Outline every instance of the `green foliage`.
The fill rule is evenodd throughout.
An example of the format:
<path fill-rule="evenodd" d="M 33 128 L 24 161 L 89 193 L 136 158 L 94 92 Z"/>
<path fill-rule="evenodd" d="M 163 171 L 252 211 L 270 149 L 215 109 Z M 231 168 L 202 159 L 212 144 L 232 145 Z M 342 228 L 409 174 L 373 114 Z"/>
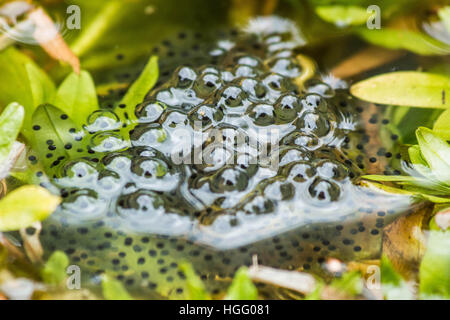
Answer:
<path fill-rule="evenodd" d="M 56 209 L 60 202 L 60 198 L 51 194 L 45 189 L 41 187 L 33 185 L 26 185 L 28 186 L 23 186 L 8 193 L 4 198 L 0 200 L 0 231 L 13 231 L 28 227 L 35 222 L 44 220 Z"/>
<path fill-rule="evenodd" d="M 90 74 L 86 71 L 82 70 L 80 74 L 74 73 L 69 74 L 59 87 L 53 100 L 53 104 L 63 111 L 79 126 L 84 124 L 88 115 L 99 108 L 96 92 L 95 85 Z"/>
<path fill-rule="evenodd" d="M 450 35 L 450 6 L 445 6 L 447 7 L 441 8 L 438 12 L 438 14 L 441 20 L 445 27 L 448 34 Z"/>
<path fill-rule="evenodd" d="M 450 77 L 443 75 L 422 72 L 404 71 L 384 74 L 367 79 L 357 83 L 351 87 L 351 93 L 360 99 L 374 103 L 393 105 L 407 106 L 427 108 L 441 108 L 445 109 L 450 107 L 450 100 L 446 98 L 450 93 Z"/>
<path fill-rule="evenodd" d="M 447 109 L 441 114 L 434 124 L 433 131 L 444 139 L 448 141 L 450 141 L 450 109 Z"/>
<path fill-rule="evenodd" d="M 44 282 L 48 284 L 55 285 L 61 285 L 66 278 L 66 270 L 69 264 L 69 260 L 67 256 L 64 252 L 60 251 L 55 251 L 53 253 L 45 264 L 41 271 L 41 276 Z"/>
<path fill-rule="evenodd" d="M 236 273 L 232 282 L 229 288 L 225 300 L 256 300 L 258 297 L 258 293 L 257 289 L 251 280 L 248 275 L 248 269 L 245 267 L 241 267 Z"/>
<path fill-rule="evenodd" d="M 362 7 L 356 6 L 347 6 L 335 5 L 333 6 L 319 6 L 315 8 L 317 15 L 326 21 L 334 24 L 339 27 L 345 27 L 355 25 L 360 25 L 365 24 L 368 20 L 370 18 L 371 14 L 367 12 L 367 9 Z"/>
<path fill-rule="evenodd" d="M 183 272 L 186 277 L 187 288 L 188 294 L 189 299 L 194 300 L 209 300 L 210 298 L 206 291 L 204 284 L 195 272 L 191 264 L 185 262 L 179 265 L 180 270 Z"/>
<path fill-rule="evenodd" d="M 133 299 L 126 290 L 123 286 L 121 282 L 108 275 L 104 274 L 102 277 L 102 292 L 105 299 L 110 300 L 133 300 Z"/>
<path fill-rule="evenodd" d="M 420 265 L 420 294 L 422 298 L 427 299 L 441 298 L 450 299 L 450 249 L 450 228 L 446 230 L 443 230 L 438 227 L 433 219 L 430 224 L 430 231 L 428 235 L 427 249 Z"/>
<path fill-rule="evenodd" d="M 120 104 L 125 105 L 125 110 L 132 119 L 136 118 L 135 117 L 135 109 L 137 104 L 142 103 L 145 96 L 155 84 L 159 76 L 158 62 L 158 58 L 156 56 L 152 56 L 149 60 L 147 64 L 139 77 L 132 85 L 129 89 L 126 94 L 121 101 Z"/>
<path fill-rule="evenodd" d="M 0 167 L 1 169 L 10 154 L 14 143 L 17 137 L 22 126 L 23 121 L 24 117 L 24 108 L 17 103 L 12 103 L 8 105 L 0 116 Z"/>
<path fill-rule="evenodd" d="M 333 280 L 329 287 L 331 287 L 347 294 L 351 296 L 356 296 L 362 293 L 363 287 L 364 286 L 363 281 L 359 272 L 355 271 L 351 272 L 343 273 L 342 277 Z"/>
<path fill-rule="evenodd" d="M 387 256 L 383 255 L 381 259 L 380 271 L 381 275 L 381 281 L 383 296 L 388 300 L 409 300 L 413 299 L 413 294 L 410 287 L 406 283 L 402 277 L 396 272 Z"/>

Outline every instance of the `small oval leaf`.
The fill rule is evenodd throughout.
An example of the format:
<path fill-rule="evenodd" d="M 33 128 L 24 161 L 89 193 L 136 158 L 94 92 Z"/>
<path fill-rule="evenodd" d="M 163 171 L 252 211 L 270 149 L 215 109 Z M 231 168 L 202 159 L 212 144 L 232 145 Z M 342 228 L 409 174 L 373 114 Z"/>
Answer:
<path fill-rule="evenodd" d="M 450 78 L 446 76 L 437 74 L 409 71 L 404 72 L 397 72 L 384 74 L 367 79 L 357 83 L 351 87 L 351 93 L 357 98 L 374 103 L 393 105 L 408 106 L 428 108 L 441 108 L 445 109 L 450 107 L 450 100 L 448 97 L 450 94 Z"/>

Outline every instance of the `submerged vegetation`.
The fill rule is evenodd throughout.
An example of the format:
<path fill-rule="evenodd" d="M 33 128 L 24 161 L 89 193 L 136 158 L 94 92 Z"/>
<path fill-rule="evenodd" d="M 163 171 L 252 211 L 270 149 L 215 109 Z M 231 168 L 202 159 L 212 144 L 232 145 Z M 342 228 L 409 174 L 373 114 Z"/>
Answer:
<path fill-rule="evenodd" d="M 327 0 L 203 1 L 70 1 L 30 1 L 18 20 L 8 20 L 6 6 L 22 1 L 10 1 L 0 6 L 0 18 L 15 29 L 22 22 L 33 21 L 39 31 L 41 19 L 61 19 L 73 3 L 81 8 L 81 30 L 63 30 L 49 42 L 42 42 L 34 32 L 35 46 L 5 30 L 0 38 L 0 160 L 0 299 L 268 299 L 450 299 L 450 68 L 450 8 L 442 1 Z M 273 143 L 271 133 L 264 129 L 277 130 L 278 139 Z M 205 162 L 194 162 L 199 153 Z"/>

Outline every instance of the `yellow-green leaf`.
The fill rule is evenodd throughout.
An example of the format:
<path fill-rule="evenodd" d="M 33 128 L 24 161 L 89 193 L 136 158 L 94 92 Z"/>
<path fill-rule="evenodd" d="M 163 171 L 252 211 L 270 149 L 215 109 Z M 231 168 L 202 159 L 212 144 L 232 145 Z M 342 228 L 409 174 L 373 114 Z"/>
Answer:
<path fill-rule="evenodd" d="M 351 93 L 357 98 L 374 103 L 428 108 L 441 108 L 445 109 L 450 107 L 450 77 L 437 74 L 420 72 L 407 71 L 403 72 L 397 72 L 384 74 L 367 79 L 357 83 L 351 87 Z"/>
<path fill-rule="evenodd" d="M 9 155 L 20 130 L 24 119 L 25 112 L 23 107 L 17 103 L 12 103 L 8 105 L 0 116 L 0 169 L 4 162 L 5 162 Z"/>
<path fill-rule="evenodd" d="M 388 28 L 376 29 L 371 30 L 364 27 L 359 27 L 356 32 L 362 39 L 373 44 L 391 49 L 405 49 L 421 55 L 446 55 L 450 53 L 450 47 L 429 36 L 416 31 L 401 29 L 392 29 Z"/>
<path fill-rule="evenodd" d="M 441 8 L 438 12 L 438 14 L 448 33 L 450 34 L 450 6 L 445 6 L 447 7 Z"/>
<path fill-rule="evenodd" d="M 188 263 L 182 263 L 179 267 L 186 277 L 187 288 L 188 290 L 189 299 L 194 300 L 206 300 L 210 299 L 206 291 L 204 284 L 195 272 L 192 266 Z"/>
<path fill-rule="evenodd" d="M 132 298 L 123 286 L 121 282 L 105 274 L 105 275 L 102 276 L 102 292 L 105 299 L 110 300 L 133 300 Z"/>
<path fill-rule="evenodd" d="M 232 282 L 229 288 L 225 300 L 256 300 L 258 297 L 258 292 L 256 287 L 251 280 L 248 275 L 248 269 L 245 267 L 241 267 L 236 273 Z"/>
<path fill-rule="evenodd" d="M 62 284 L 65 279 L 67 275 L 66 270 L 69 264 L 69 260 L 67 256 L 64 252 L 60 251 L 55 251 L 50 257 L 46 263 L 41 271 L 41 275 L 44 282 L 50 284 L 54 285 L 58 285 Z"/>
<path fill-rule="evenodd" d="M 28 186 L 23 186 L 7 194 L 6 197 L 0 200 L 0 231 L 13 231 L 28 227 L 35 222 L 44 220 L 56 209 L 60 202 L 60 198 L 52 194 L 47 190 L 41 187 L 33 185 L 26 185 Z"/>
<path fill-rule="evenodd" d="M 328 22 L 334 24 L 339 27 L 343 27 L 353 25 L 361 25 L 367 22 L 371 15 L 366 8 L 356 6 L 334 5 L 332 6 L 318 6 L 315 10 L 319 17 Z"/>
<path fill-rule="evenodd" d="M 92 112 L 99 108 L 96 92 L 94 81 L 88 72 L 83 70 L 78 74 L 74 72 L 69 75 L 66 78 L 60 86 L 57 91 L 53 104 L 70 116 L 70 117 L 77 125 L 81 126 Z"/>
<path fill-rule="evenodd" d="M 441 137 L 447 140 L 450 140 L 450 109 L 447 109 L 442 113 L 436 121 L 433 128 L 433 131 Z"/>
<path fill-rule="evenodd" d="M 148 92 L 152 89 L 159 77 L 158 58 L 157 56 L 152 56 L 149 60 L 147 64 L 139 77 L 132 85 L 129 89 L 126 94 L 123 98 L 120 103 L 121 105 L 125 105 L 125 110 L 130 118 L 135 119 L 135 111 L 136 105 L 143 102 L 144 98 Z"/>

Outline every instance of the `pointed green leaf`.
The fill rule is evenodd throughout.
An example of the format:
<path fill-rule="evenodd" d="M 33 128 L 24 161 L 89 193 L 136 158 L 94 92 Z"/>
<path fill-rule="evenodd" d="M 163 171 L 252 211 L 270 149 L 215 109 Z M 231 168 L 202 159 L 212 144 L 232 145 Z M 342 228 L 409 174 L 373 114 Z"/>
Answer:
<path fill-rule="evenodd" d="M 446 55 L 450 53 L 450 47 L 447 45 L 425 34 L 416 31 L 401 29 L 389 29 L 391 28 L 375 29 L 371 30 L 364 27 L 360 27 L 355 31 L 359 36 L 366 41 L 373 44 L 391 49 L 405 49 L 421 55 Z"/>
<path fill-rule="evenodd" d="M 357 83 L 351 87 L 351 93 L 357 98 L 374 103 L 393 105 L 421 107 L 426 108 L 450 108 L 450 77 L 431 73 L 407 71 L 405 72 L 396 72 L 379 75 Z"/>
<path fill-rule="evenodd" d="M 232 282 L 229 288 L 225 300 L 254 300 L 258 299 L 258 292 L 256 287 L 251 280 L 248 275 L 248 269 L 245 267 L 241 267 L 236 273 Z"/>
<path fill-rule="evenodd" d="M 13 145 L 18 135 L 23 123 L 25 112 L 23 107 L 17 103 L 12 103 L 8 105 L 0 116 L 0 168 L 7 159 L 10 154 Z"/>
<path fill-rule="evenodd" d="M 433 133 L 433 131 L 427 128 L 421 127 L 416 131 L 417 140 L 418 140 L 420 149 L 423 156 L 427 162 L 430 168 L 434 174 L 436 179 L 450 186 L 450 146 L 441 138 Z"/>
<path fill-rule="evenodd" d="M 70 116 L 76 124 L 80 126 L 85 123 L 88 116 L 93 112 L 99 108 L 96 92 L 94 81 L 88 72 L 83 70 L 78 74 L 74 72 L 69 75 L 58 88 L 53 104 Z"/>
<path fill-rule="evenodd" d="M 135 119 L 135 109 L 138 104 L 142 103 L 144 99 L 148 92 L 152 89 L 159 77 L 158 58 L 157 56 L 152 56 L 149 60 L 147 64 L 139 77 L 132 85 L 128 90 L 126 94 L 120 103 L 122 105 L 126 106 L 124 110 L 128 115 L 130 119 Z"/>
<path fill-rule="evenodd" d="M 121 282 L 106 274 L 102 276 L 102 292 L 105 299 L 110 300 L 133 300 L 133 299 L 126 290 L 123 286 Z"/>
<path fill-rule="evenodd" d="M 447 109 L 442 113 L 436 121 L 434 125 L 433 130 L 436 134 L 445 139 L 449 141 L 450 141 L 450 109 Z"/>
<path fill-rule="evenodd" d="M 51 176 L 54 170 L 64 158 L 66 160 L 81 156 L 77 151 L 78 147 L 82 147 L 81 134 L 78 128 L 68 116 L 59 109 L 49 104 L 45 104 L 38 107 L 34 114 L 32 120 L 34 136 L 32 146 L 34 150 L 38 153 L 39 159 L 43 165 L 47 173 Z"/>
<path fill-rule="evenodd" d="M 60 198 L 51 194 L 45 189 L 41 187 L 33 185 L 28 185 L 19 188 L 7 194 L 7 196 L 0 201 L 0 231 L 13 231 L 28 227 L 35 222 L 44 220 L 46 218 L 56 209 L 60 202 Z"/>
<path fill-rule="evenodd" d="M 67 256 L 64 252 L 60 251 L 55 251 L 50 257 L 46 263 L 41 271 L 41 275 L 45 283 L 54 285 L 58 285 L 62 284 L 65 279 L 67 275 L 66 270 L 69 264 L 69 260 Z"/>
<path fill-rule="evenodd" d="M 179 267 L 186 277 L 187 288 L 188 290 L 189 299 L 194 300 L 208 300 L 210 299 L 206 291 L 204 284 L 195 272 L 190 263 L 182 263 Z"/>
<path fill-rule="evenodd" d="M 46 73 L 45 73 L 33 63 L 27 63 L 25 66 L 28 75 L 28 79 L 30 84 L 31 90 L 34 109 L 41 104 L 50 102 L 52 99 L 55 92 L 55 86 Z"/>
<path fill-rule="evenodd" d="M 361 25 L 366 23 L 372 14 L 368 12 L 366 8 L 355 6 L 334 5 L 332 6 L 319 6 L 315 8 L 316 12 L 320 18 L 339 27 L 344 27 L 354 25 Z"/>
<path fill-rule="evenodd" d="M 430 225 L 430 230 L 428 238 L 426 251 L 420 266 L 420 293 L 422 298 L 441 298 L 450 299 L 450 249 L 450 230 L 441 230 L 436 224 L 433 219 Z"/>

